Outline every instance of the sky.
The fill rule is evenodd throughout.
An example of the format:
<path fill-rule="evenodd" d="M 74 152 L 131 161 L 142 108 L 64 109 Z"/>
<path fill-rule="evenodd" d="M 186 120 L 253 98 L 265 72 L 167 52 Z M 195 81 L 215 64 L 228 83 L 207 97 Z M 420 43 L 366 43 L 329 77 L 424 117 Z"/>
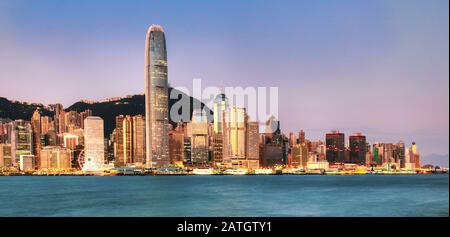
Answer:
<path fill-rule="evenodd" d="M 188 1 L 110 0 L 0 0 L 0 96 L 16 100 L 46 104 L 61 103 L 66 107 L 82 99 L 100 100 L 105 98 L 144 93 L 144 51 L 146 30 L 152 24 L 161 24 L 165 29 L 168 53 L 169 79 L 171 86 L 192 87 L 193 78 L 201 78 L 203 86 L 279 87 L 279 115 L 282 131 L 287 133 L 304 129 L 309 139 L 324 139 L 325 132 L 337 129 L 346 133 L 363 132 L 370 142 L 395 142 L 402 140 L 408 145 L 414 140 L 422 154 L 449 154 L 449 2 L 445 0 L 377 0 L 370 1 L 350 0 L 245 0 L 210 1 L 194 0 Z"/>

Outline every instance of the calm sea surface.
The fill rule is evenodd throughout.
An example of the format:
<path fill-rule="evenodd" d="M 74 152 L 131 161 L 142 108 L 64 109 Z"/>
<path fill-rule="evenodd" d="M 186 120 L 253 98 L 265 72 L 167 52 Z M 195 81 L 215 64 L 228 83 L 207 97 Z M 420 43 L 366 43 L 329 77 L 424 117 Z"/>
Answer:
<path fill-rule="evenodd" d="M 449 175 L 398 175 L 394 176 L 370 175 L 356 176 L 284 175 L 282 176 L 127 176 L 95 177 L 91 176 L 79 177 L 70 176 L 52 177 L 23 176 L 9 177 L 0 177 L 0 216 L 449 216 Z"/>

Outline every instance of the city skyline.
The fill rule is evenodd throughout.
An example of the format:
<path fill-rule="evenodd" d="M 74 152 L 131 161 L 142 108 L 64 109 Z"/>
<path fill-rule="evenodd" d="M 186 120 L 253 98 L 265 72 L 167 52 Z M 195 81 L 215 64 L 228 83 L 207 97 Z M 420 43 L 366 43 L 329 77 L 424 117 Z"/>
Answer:
<path fill-rule="evenodd" d="M 203 2 L 210 13 L 201 12 L 199 17 L 183 23 L 168 20 L 170 12 L 163 3 L 154 3 L 157 9 L 167 14 L 166 18 L 159 13 L 155 19 L 141 21 L 142 12 L 135 10 L 139 2 L 124 9 L 125 14 L 138 13 L 136 19 L 117 26 L 125 34 L 100 44 L 101 36 L 94 32 L 92 39 L 83 36 L 87 21 L 69 21 L 69 26 L 75 29 L 69 35 L 82 41 L 73 41 L 71 46 L 82 50 L 78 52 L 69 51 L 63 36 L 67 29 L 51 20 L 60 19 L 64 14 L 52 12 L 49 16 L 33 24 L 38 27 L 48 23 L 55 27 L 37 29 L 50 33 L 47 37 L 40 33 L 36 40 L 24 48 L 33 50 L 33 57 L 29 58 L 34 77 L 29 77 L 27 72 L 18 72 L 15 65 L 25 59 L 20 36 L 29 26 L 23 25 L 23 20 L 40 16 L 35 14 L 26 17 L 15 10 L 28 8 L 19 3 L 1 2 L 10 12 L 1 15 L 7 19 L 13 19 L 12 26 L 0 16 L 0 24 L 9 33 L 0 40 L 0 49 L 6 53 L 6 57 L 0 56 L 0 60 L 5 68 L 0 74 L 0 78 L 14 78 L 21 87 L 12 83 L 13 90 L 0 90 L 1 95 L 11 99 L 48 104 L 58 102 L 68 105 L 83 98 L 92 99 L 142 93 L 142 69 L 135 69 L 142 66 L 142 32 L 151 22 L 163 24 L 171 36 L 168 40 L 168 55 L 170 62 L 171 86 L 189 86 L 193 78 L 200 77 L 210 85 L 226 84 L 232 86 L 280 86 L 280 115 L 281 127 L 284 132 L 303 130 L 313 139 L 323 139 L 324 132 L 339 130 L 349 135 L 356 131 L 367 135 L 369 142 L 382 141 L 396 142 L 403 139 L 407 145 L 416 140 L 423 154 L 448 154 L 448 16 L 446 10 L 436 10 L 442 8 L 448 9 L 448 2 L 434 1 L 429 4 L 414 2 L 407 4 L 388 3 L 383 1 L 375 3 L 355 3 L 348 9 L 338 9 L 333 14 L 329 14 L 333 4 L 307 3 L 289 3 L 276 7 L 284 10 L 289 5 L 325 13 L 322 20 L 312 16 L 294 17 L 295 11 L 286 11 L 295 20 L 293 24 L 283 24 L 286 18 L 266 10 L 267 6 L 261 2 L 252 2 L 238 5 L 245 9 L 255 5 L 264 11 L 253 15 L 255 19 L 235 23 L 245 15 L 239 9 L 235 14 L 237 19 L 228 22 L 223 19 L 213 17 L 213 22 L 221 23 L 219 29 L 199 23 L 201 17 L 217 12 L 222 5 Z M 95 89 L 111 77 L 108 71 L 118 72 L 110 65 L 117 65 L 120 55 L 129 61 L 114 80 L 101 90 Z M 285 65 L 274 63 L 271 71 L 262 72 L 257 68 L 269 66 L 258 59 L 265 51 L 272 62 L 287 60 Z M 105 19 L 112 20 L 110 24 L 87 13 L 87 18 L 98 24 L 115 25 L 111 15 Z M 250 60 L 231 60 L 229 56 L 240 52 L 250 56 Z M 82 66 L 77 71 L 55 63 L 54 59 L 62 59 L 62 63 Z M 272 32 L 287 42 L 285 46 L 277 45 L 276 36 L 260 34 L 264 32 Z M 290 99 L 299 93 L 299 103 L 293 109 Z M 113 3 L 104 14 L 120 12 Z M 184 13 L 189 7 L 181 4 L 173 10 Z M 262 42 L 257 42 L 252 47 L 245 44 L 259 36 Z M 111 47 L 120 47 L 117 54 L 104 52 Z M 97 9 L 100 5 L 81 2 L 79 6 L 87 6 Z M 63 83 L 56 85 L 51 81 L 64 75 Z M 321 36 L 335 37 L 335 44 L 325 38 L 315 42 Z M 43 87 L 41 95 L 36 95 L 31 88 Z M 100 72 L 94 73 L 87 64 L 97 65 Z M 261 20 L 264 15 L 273 16 L 272 22 Z M 34 45 L 46 39 L 55 44 Z M 75 3 L 53 4 L 52 9 Z M 59 70 L 75 72 L 73 75 L 60 74 Z M 67 13 L 78 14 L 80 9 L 75 8 Z M 333 19 L 337 21 L 333 26 L 325 21 Z M 110 66 L 101 63 L 99 59 L 106 59 Z M 194 15 L 186 14 L 181 18 L 186 20 Z M 233 33 L 239 35 L 239 41 L 232 37 Z M 123 31 L 130 24 L 133 30 Z M 343 12 L 349 12 L 348 18 L 344 18 Z M 67 57 L 67 52 L 74 53 L 73 57 Z M 69 86 L 76 94 L 66 91 Z M 40 7 L 31 3 L 30 9 Z M 303 44 L 296 44 L 289 36 Z M 62 93 L 48 93 L 49 89 Z M 436 15 L 426 18 L 428 12 Z M 9 46 L 17 46 L 10 49 L 2 49 Z M 365 26 L 374 26 L 369 31 Z M 360 11 L 371 14 L 364 16 Z M 361 18 L 359 23 L 352 21 Z M 302 24 L 301 19 L 309 20 Z M 201 62 L 207 63 L 201 68 Z M 13 55 L 17 48 L 18 55 Z M 86 53 L 89 48 L 93 53 Z"/>

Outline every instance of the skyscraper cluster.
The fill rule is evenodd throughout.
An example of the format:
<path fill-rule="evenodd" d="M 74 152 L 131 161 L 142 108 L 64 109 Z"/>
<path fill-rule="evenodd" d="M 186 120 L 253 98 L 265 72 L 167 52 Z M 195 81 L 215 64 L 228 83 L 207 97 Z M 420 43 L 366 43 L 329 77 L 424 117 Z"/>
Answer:
<path fill-rule="evenodd" d="M 168 68 L 165 33 L 160 25 L 152 25 L 147 31 L 145 45 L 145 65 L 144 69 L 145 89 L 145 115 L 120 115 L 115 118 L 115 128 L 112 134 L 104 134 L 104 122 L 102 118 L 93 115 L 92 110 L 78 111 L 65 111 L 61 104 L 49 105 L 54 117 L 43 116 L 39 108 L 35 110 L 29 121 L 21 120 L 0 119 L 0 167 L 24 170 L 81 169 L 85 171 L 102 171 L 108 162 L 113 162 L 116 167 L 135 166 L 151 169 L 175 166 L 256 169 L 261 168 L 288 167 L 308 169 L 323 169 L 344 167 L 349 165 L 373 167 L 385 167 L 389 169 L 413 169 L 420 168 L 420 156 L 415 143 L 408 147 L 402 142 L 394 143 L 376 143 L 369 145 L 364 134 L 358 133 L 351 134 L 346 145 L 345 134 L 338 131 L 326 132 L 324 141 L 311 141 L 306 138 L 305 131 L 301 130 L 297 134 L 291 133 L 287 136 L 281 132 L 280 120 L 273 116 L 265 121 L 264 132 L 260 132 L 260 121 L 252 121 L 245 108 L 227 104 L 228 100 L 225 94 L 221 93 L 216 96 L 213 104 L 214 120 L 210 122 L 204 109 L 194 107 L 191 121 L 178 121 L 174 127 L 169 123 Z"/>
<path fill-rule="evenodd" d="M 65 111 L 60 104 L 51 105 L 46 108 L 53 112 L 53 116 L 43 116 L 39 107 L 34 111 L 30 120 L 20 120 L 0 119 L 0 149 L 2 150 L 0 158 L 0 167 L 5 168 L 13 168 L 24 171 L 31 170 L 65 170 L 75 168 L 82 168 L 79 166 L 84 164 L 85 157 L 89 160 L 91 140 L 86 138 L 86 134 L 90 134 L 93 129 L 97 129 L 101 126 L 101 133 L 96 134 L 101 141 L 103 146 L 104 139 L 103 132 L 103 120 L 93 126 L 84 126 L 91 121 L 92 110 L 86 110 L 81 112 L 71 111 Z M 103 163 L 103 155 L 97 162 Z"/>

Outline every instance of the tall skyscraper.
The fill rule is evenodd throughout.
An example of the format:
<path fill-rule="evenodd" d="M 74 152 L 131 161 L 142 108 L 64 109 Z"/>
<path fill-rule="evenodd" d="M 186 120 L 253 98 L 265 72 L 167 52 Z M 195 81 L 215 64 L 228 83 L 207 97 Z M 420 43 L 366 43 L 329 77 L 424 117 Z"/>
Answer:
<path fill-rule="evenodd" d="M 145 50 L 145 98 L 146 120 L 146 167 L 162 167 L 170 164 L 169 149 L 169 136 L 168 91 L 168 81 L 167 58 L 165 36 L 163 28 L 158 25 L 151 25 L 147 32 Z"/>
<path fill-rule="evenodd" d="M 214 113 L 214 119 L 212 139 L 212 159 L 215 163 L 219 164 L 223 162 L 223 138 L 224 120 L 223 115 L 228 106 L 227 98 L 226 98 L 225 94 L 221 93 L 222 94 L 217 95 L 215 99 L 213 107 Z"/>
<path fill-rule="evenodd" d="M 259 123 L 257 122 L 248 122 L 247 125 L 246 146 L 246 156 L 248 163 L 248 168 L 254 169 L 259 168 Z"/>
<path fill-rule="evenodd" d="M 328 162 L 335 162 L 342 163 L 344 162 L 345 150 L 345 139 L 344 134 L 337 131 L 332 131 L 331 133 L 327 133 L 326 136 L 326 158 Z"/>
<path fill-rule="evenodd" d="M 245 108 L 231 107 L 225 113 L 224 145 L 223 162 L 226 163 L 230 163 L 234 166 L 239 166 L 242 161 L 246 159 L 246 130 L 247 116 Z"/>
<path fill-rule="evenodd" d="M 84 133 L 84 137 L 85 153 L 84 151 L 85 162 L 83 168 L 84 171 L 101 171 L 103 167 L 105 155 L 104 152 L 105 148 L 104 141 L 104 126 L 102 118 L 93 116 L 88 116 L 84 121 L 84 127 L 85 125 Z"/>
<path fill-rule="evenodd" d="M 39 108 L 37 108 L 34 112 L 31 119 L 31 124 L 33 132 L 33 153 L 35 157 L 35 168 L 38 169 L 40 168 L 40 160 L 41 140 L 41 117 Z"/>
<path fill-rule="evenodd" d="M 366 147 L 367 149 L 366 141 L 366 137 L 360 133 L 356 133 L 349 136 L 350 160 L 350 163 L 359 164 L 359 165 L 363 165 L 365 164 L 366 152 L 367 152 Z"/>

